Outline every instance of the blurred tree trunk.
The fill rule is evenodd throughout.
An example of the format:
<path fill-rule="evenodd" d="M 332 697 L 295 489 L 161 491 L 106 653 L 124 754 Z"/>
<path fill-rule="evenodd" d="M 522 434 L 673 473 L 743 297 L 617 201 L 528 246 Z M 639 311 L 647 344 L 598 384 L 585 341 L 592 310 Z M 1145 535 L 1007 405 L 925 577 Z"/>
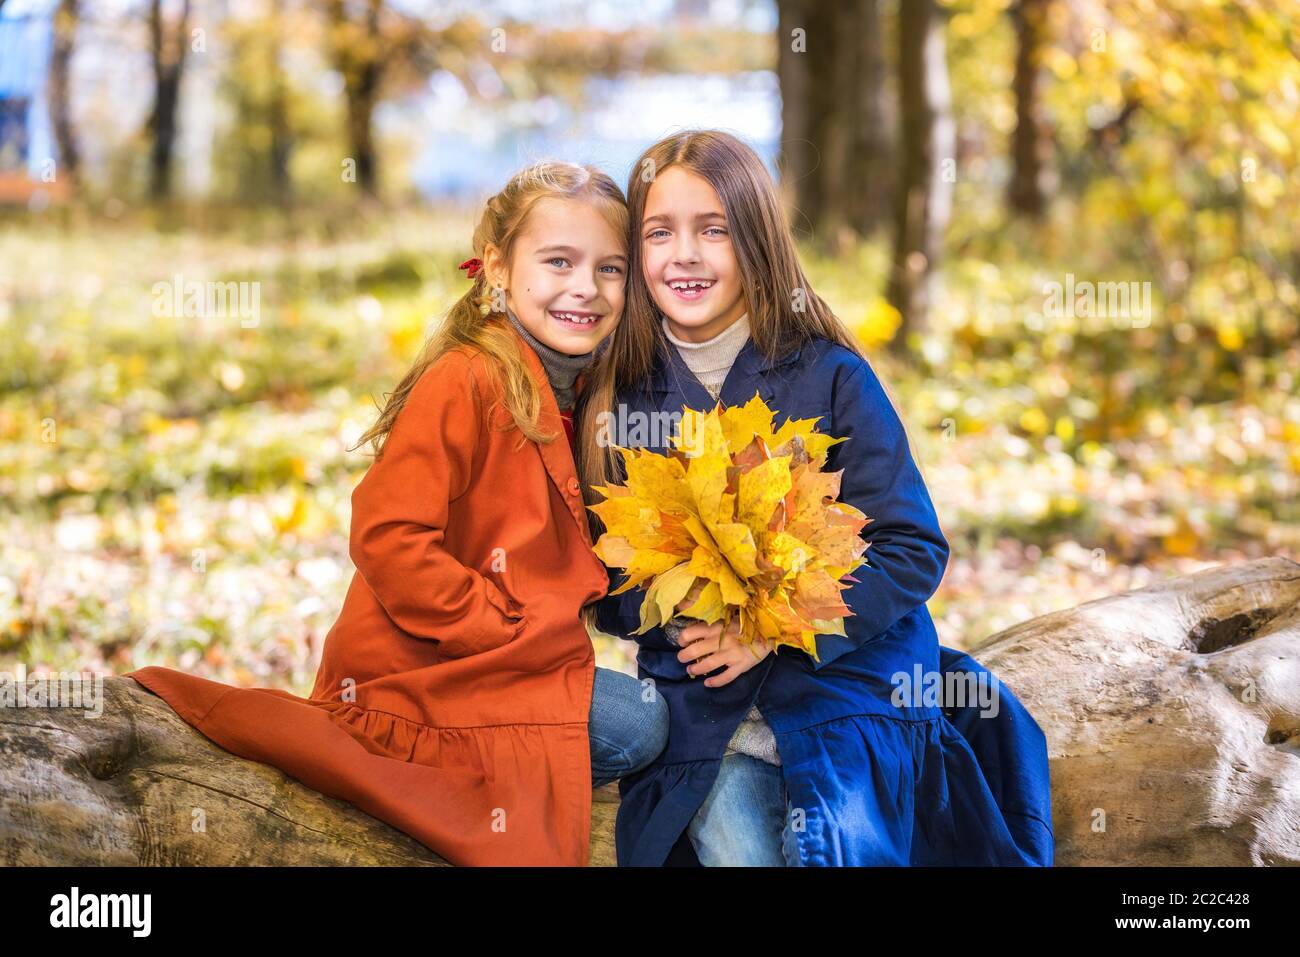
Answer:
<path fill-rule="evenodd" d="M 79 21 L 79 0 L 62 0 L 55 14 L 49 79 L 50 115 L 59 154 L 60 173 L 72 189 L 77 187 L 80 157 L 70 113 L 70 68 L 76 31 Z"/>
<path fill-rule="evenodd" d="M 823 245 L 832 245 L 846 232 L 867 236 L 883 224 L 892 187 L 894 148 L 879 0 L 856 0 L 839 6 L 807 0 L 780 0 L 778 30 L 778 75 L 782 98 L 782 167 L 788 201 L 794 206 L 796 221 L 806 220 Z"/>
<path fill-rule="evenodd" d="M 155 98 L 148 126 L 152 136 L 150 193 L 154 200 L 169 199 L 171 192 L 171 161 L 177 131 L 176 118 L 181 80 L 188 44 L 190 0 L 182 0 L 180 16 L 171 24 L 164 23 L 161 0 L 151 0 L 149 11 L 150 50 L 155 81 Z"/>
<path fill-rule="evenodd" d="M 282 60 L 282 52 L 284 40 L 284 0 L 271 0 L 270 19 L 269 56 L 271 75 L 271 87 L 268 111 L 268 119 L 271 132 L 270 165 L 271 180 L 278 203 L 287 203 L 291 200 L 292 185 L 289 168 L 292 151 L 292 135 L 289 122 L 288 83 Z"/>
<path fill-rule="evenodd" d="M 345 88 L 349 157 L 355 164 L 356 181 L 366 196 L 375 197 L 378 193 L 377 170 L 373 139 L 373 114 L 383 69 L 379 22 L 384 5 L 382 0 L 364 0 L 365 10 L 354 20 L 344 0 L 329 0 L 331 46 L 334 66 L 343 76 Z"/>
<path fill-rule="evenodd" d="M 869 235 L 887 226 L 895 187 L 896 145 L 896 111 L 887 78 L 888 72 L 883 35 L 885 19 L 882 15 L 880 0 L 857 0 L 840 35 L 847 39 L 857 38 L 853 47 L 854 55 L 841 60 L 841 88 L 851 93 L 850 110 L 843 127 L 850 135 L 846 157 L 848 168 L 845 174 L 848 223 L 862 236 Z"/>
<path fill-rule="evenodd" d="M 899 65 L 901 121 L 899 180 L 895 211 L 895 247 L 888 293 L 889 302 L 901 313 L 902 325 L 889 347 L 904 354 L 909 348 L 908 335 L 924 332 L 928 325 L 930 291 L 945 229 L 950 216 L 955 175 L 955 131 L 950 109 L 950 87 L 946 61 L 943 25 L 934 0 L 908 0 L 899 5 Z"/>
<path fill-rule="evenodd" d="M 1043 53 L 1048 41 L 1048 16 L 1050 0 L 1018 0 L 1010 10 L 1017 37 L 1017 52 L 1013 87 L 1016 100 L 1017 122 L 1012 142 L 1013 173 L 1009 184 L 1008 203 L 1014 213 L 1035 218 L 1041 217 L 1056 186 L 1053 164 L 1053 142 L 1051 130 L 1044 113 L 1041 97 L 1043 78 Z"/>
<path fill-rule="evenodd" d="M 809 119 L 807 115 L 809 80 L 805 10 L 809 0 L 778 0 L 778 19 L 777 36 L 778 56 L 777 71 L 781 98 L 782 128 L 780 147 L 781 186 L 787 202 L 800 218 L 794 225 L 802 225 L 802 217 L 807 217 L 811 227 L 812 219 L 808 206 L 811 199 L 806 181 L 815 165 L 812 145 L 808 137 Z M 795 30 L 804 30 L 803 36 L 796 34 Z"/>
<path fill-rule="evenodd" d="M 781 188 L 789 205 L 806 214 L 806 187 L 801 184 L 809 169 L 813 168 L 813 146 L 807 138 L 807 117 L 805 113 L 809 87 L 809 73 L 807 67 L 806 38 L 800 38 L 794 31 L 806 28 L 802 13 L 808 0 L 776 0 L 776 79 L 781 91 L 781 146 L 780 150 Z"/>

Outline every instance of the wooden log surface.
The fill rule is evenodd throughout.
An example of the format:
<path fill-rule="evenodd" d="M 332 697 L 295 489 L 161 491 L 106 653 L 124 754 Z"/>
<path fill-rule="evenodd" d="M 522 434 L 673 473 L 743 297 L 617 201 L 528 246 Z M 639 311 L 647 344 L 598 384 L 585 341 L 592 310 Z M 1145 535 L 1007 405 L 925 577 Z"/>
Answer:
<path fill-rule="evenodd" d="M 972 652 L 1025 702 L 1046 735 L 1049 750 L 1057 863 L 1062 865 L 1229 866 L 1300 864 L 1300 564 L 1279 557 L 1208 569 L 1029 620 L 1002 632 Z"/>
<path fill-rule="evenodd" d="M 1214 568 L 1033 619 L 993 636 L 972 653 L 1023 701 L 1043 729 L 1049 743 L 1057 865 L 1231 865 L 1300 864 L 1300 565 L 1279 557 Z M 274 768 L 237 757 L 216 746 L 130 678 L 110 676 L 103 681 L 102 715 L 58 707 L 0 707 L 0 863 L 7 865 L 223 865 L 446 864 L 422 844 L 347 804 L 309 789 Z M 617 785 L 593 790 L 592 865 L 613 866 Z"/>

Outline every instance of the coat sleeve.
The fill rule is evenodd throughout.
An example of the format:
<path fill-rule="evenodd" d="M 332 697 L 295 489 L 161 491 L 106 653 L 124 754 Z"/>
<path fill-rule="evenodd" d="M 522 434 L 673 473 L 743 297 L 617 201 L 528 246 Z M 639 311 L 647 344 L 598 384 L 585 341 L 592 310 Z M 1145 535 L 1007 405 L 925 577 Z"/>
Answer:
<path fill-rule="evenodd" d="M 631 633 L 640 626 L 640 607 L 645 595 L 644 588 L 636 587 L 619 595 L 609 594 L 623 585 L 627 579 L 626 573 L 611 567 L 608 572 L 610 582 L 607 594 L 596 603 L 596 624 L 601 631 L 619 638 L 636 641 L 640 647 L 661 651 L 677 651 L 679 646 L 671 642 L 660 626 L 655 626 L 641 635 Z M 621 456 L 615 455 L 614 460 L 615 473 L 610 480 L 610 484 L 624 484 L 626 477 Z M 604 530 L 603 522 L 594 513 L 590 513 L 593 542 L 597 540 Z"/>
<path fill-rule="evenodd" d="M 896 621 L 929 599 L 942 581 L 950 551 L 925 483 L 910 452 L 904 427 L 879 380 L 865 359 L 851 373 L 846 366 L 834 390 L 831 431 L 850 440 L 832 447 L 826 468 L 829 472 L 843 469 L 840 500 L 852 505 L 872 519 L 861 532 L 869 544 L 865 563 L 852 573 L 857 582 L 841 593 L 853 615 L 845 618 L 846 637 L 820 634 L 816 639 L 819 658 L 813 665 L 817 670 L 885 632 Z"/>
<path fill-rule="evenodd" d="M 396 625 L 413 636 L 438 641 L 447 657 L 458 658 L 508 644 L 522 628 L 522 614 L 514 611 L 500 589 L 477 571 L 463 564 L 444 548 L 450 502 L 465 493 L 471 480 L 483 422 L 481 401 L 467 355 L 449 351 L 430 367 L 416 383 L 396 420 L 383 449 L 352 494 L 350 556 L 363 580 Z"/>

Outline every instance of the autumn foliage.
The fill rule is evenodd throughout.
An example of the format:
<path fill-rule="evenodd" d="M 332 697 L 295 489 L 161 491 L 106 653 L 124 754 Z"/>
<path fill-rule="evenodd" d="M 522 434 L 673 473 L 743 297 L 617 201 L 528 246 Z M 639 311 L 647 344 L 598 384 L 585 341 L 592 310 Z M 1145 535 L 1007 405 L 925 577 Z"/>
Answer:
<path fill-rule="evenodd" d="M 859 534 L 870 519 L 851 505 L 838 501 L 842 471 L 823 472 L 830 447 L 847 440 L 817 433 L 814 419 L 788 420 L 773 432 L 774 413 L 757 394 L 745 405 L 700 412 L 687 408 L 666 454 L 617 447 L 625 463 L 626 484 L 596 487 L 606 500 L 590 507 L 606 527 L 595 546 L 596 554 L 609 566 L 626 570 L 626 581 L 610 594 L 644 586 L 638 635 L 674 616 L 678 604 L 699 584 L 698 596 L 681 613 L 711 623 L 740 617 L 740 639 L 748 644 L 759 636 L 774 644 L 791 644 L 816 657 L 816 634 L 844 634 L 844 616 L 851 614 L 840 593 L 854 581 L 850 573 L 866 561 L 867 542 Z"/>

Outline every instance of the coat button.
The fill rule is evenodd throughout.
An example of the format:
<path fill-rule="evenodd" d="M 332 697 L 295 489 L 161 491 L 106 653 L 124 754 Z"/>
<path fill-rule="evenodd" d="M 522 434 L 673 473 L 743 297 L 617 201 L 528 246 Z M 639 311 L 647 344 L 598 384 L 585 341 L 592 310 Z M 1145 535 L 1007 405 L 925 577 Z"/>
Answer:
<path fill-rule="evenodd" d="M 567 489 L 569 494 L 575 496 L 579 495 L 581 490 L 579 482 L 576 477 L 572 477 L 568 480 Z"/>

